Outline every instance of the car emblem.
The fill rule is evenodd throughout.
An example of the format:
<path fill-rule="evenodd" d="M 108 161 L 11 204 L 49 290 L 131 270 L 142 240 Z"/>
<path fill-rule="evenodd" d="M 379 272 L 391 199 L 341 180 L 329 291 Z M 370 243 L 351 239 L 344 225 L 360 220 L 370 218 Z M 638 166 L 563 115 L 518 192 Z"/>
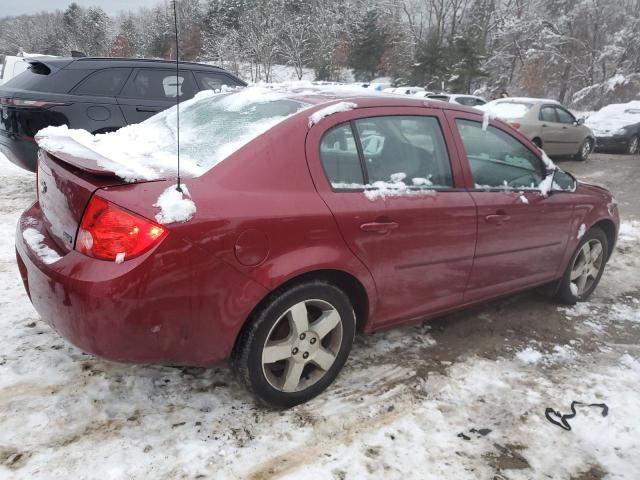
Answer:
<path fill-rule="evenodd" d="M 46 181 L 41 181 L 40 186 L 40 192 L 41 194 L 45 194 L 47 191 L 47 186 L 45 182 Z"/>

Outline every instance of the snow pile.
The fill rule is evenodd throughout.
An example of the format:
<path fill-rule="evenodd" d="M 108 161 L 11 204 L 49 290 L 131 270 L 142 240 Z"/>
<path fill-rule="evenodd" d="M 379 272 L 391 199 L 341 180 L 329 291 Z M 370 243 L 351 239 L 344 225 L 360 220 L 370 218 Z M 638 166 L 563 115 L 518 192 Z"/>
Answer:
<path fill-rule="evenodd" d="M 166 224 L 178 222 L 183 223 L 188 221 L 193 217 L 196 212 L 196 205 L 191 199 L 186 185 L 181 185 L 182 192 L 178 191 L 176 185 L 172 185 L 161 194 L 154 206 L 160 208 L 160 212 L 155 217 L 158 222 L 162 224 Z"/>
<path fill-rule="evenodd" d="M 525 350 L 520 351 L 516 354 L 516 358 L 522 362 L 526 364 L 534 364 L 538 362 L 543 358 L 543 354 L 537 350 L 531 347 L 527 347 Z"/>
<path fill-rule="evenodd" d="M 33 228 L 27 228 L 22 233 L 23 239 L 42 261 L 47 264 L 51 264 L 61 259 L 62 257 L 52 249 L 43 243 L 45 238 L 39 231 Z"/>
<path fill-rule="evenodd" d="M 633 220 L 631 221 L 626 221 L 621 223 L 619 230 L 619 238 L 618 236 L 620 242 L 640 242 L 640 221 Z"/>
<path fill-rule="evenodd" d="M 588 117 L 585 123 L 597 136 L 611 136 L 618 133 L 622 134 L 621 129 L 626 126 L 640 123 L 640 101 L 632 101 L 627 103 L 609 105 L 594 113 Z"/>
<path fill-rule="evenodd" d="M 338 102 L 338 103 L 325 107 L 313 113 L 309 118 L 309 127 L 311 127 L 315 124 L 319 123 L 323 118 L 327 117 L 336 113 L 349 111 L 355 108 L 357 108 L 357 104 L 350 102 Z"/>

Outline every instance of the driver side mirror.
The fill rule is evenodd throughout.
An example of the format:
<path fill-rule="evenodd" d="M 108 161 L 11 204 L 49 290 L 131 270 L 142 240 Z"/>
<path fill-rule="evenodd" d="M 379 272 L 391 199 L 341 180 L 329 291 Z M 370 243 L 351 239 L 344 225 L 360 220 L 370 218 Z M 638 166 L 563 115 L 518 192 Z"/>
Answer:
<path fill-rule="evenodd" d="M 580 117 L 580 118 L 576 120 L 575 124 L 578 126 L 583 125 L 585 122 L 585 117 Z"/>
<path fill-rule="evenodd" d="M 575 192 L 578 186 L 578 180 L 571 174 L 560 169 L 556 169 L 553 174 L 551 192 Z"/>

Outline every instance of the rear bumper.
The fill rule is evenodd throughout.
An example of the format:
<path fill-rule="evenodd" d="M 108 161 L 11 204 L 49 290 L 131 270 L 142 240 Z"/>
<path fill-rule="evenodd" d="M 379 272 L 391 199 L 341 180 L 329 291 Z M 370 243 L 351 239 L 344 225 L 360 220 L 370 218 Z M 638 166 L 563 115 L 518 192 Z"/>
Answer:
<path fill-rule="evenodd" d="M 38 147 L 36 142 L 30 139 L 21 138 L 19 139 L 6 137 L 6 132 L 0 131 L 0 152 L 4 154 L 11 162 L 29 171 L 35 172 L 37 163 L 37 159 Z"/>
<path fill-rule="evenodd" d="M 142 256 L 119 264 L 93 259 L 74 251 L 62 252 L 48 235 L 44 226 L 39 205 L 35 204 L 20 217 L 16 237 L 17 262 L 28 295 L 40 316 L 62 336 L 84 351 L 110 360 L 129 362 L 209 366 L 229 357 L 240 329 L 252 309 L 267 293 L 263 288 L 234 269 L 169 234 L 158 247 Z M 23 232 L 31 227 L 46 237 L 42 243 L 60 254 L 61 259 L 48 264 L 24 241 Z"/>

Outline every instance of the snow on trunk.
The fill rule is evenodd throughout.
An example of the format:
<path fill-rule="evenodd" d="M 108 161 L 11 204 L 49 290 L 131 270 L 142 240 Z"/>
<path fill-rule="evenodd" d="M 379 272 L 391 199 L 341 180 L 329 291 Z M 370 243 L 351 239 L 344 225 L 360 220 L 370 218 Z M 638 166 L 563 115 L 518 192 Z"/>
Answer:
<path fill-rule="evenodd" d="M 186 185 L 181 185 L 182 192 L 178 191 L 176 185 L 172 185 L 161 194 L 154 206 L 160 208 L 160 212 L 155 217 L 158 222 L 162 224 L 177 223 L 183 223 L 188 221 L 193 217 L 196 212 L 196 205 L 191 199 Z"/>

